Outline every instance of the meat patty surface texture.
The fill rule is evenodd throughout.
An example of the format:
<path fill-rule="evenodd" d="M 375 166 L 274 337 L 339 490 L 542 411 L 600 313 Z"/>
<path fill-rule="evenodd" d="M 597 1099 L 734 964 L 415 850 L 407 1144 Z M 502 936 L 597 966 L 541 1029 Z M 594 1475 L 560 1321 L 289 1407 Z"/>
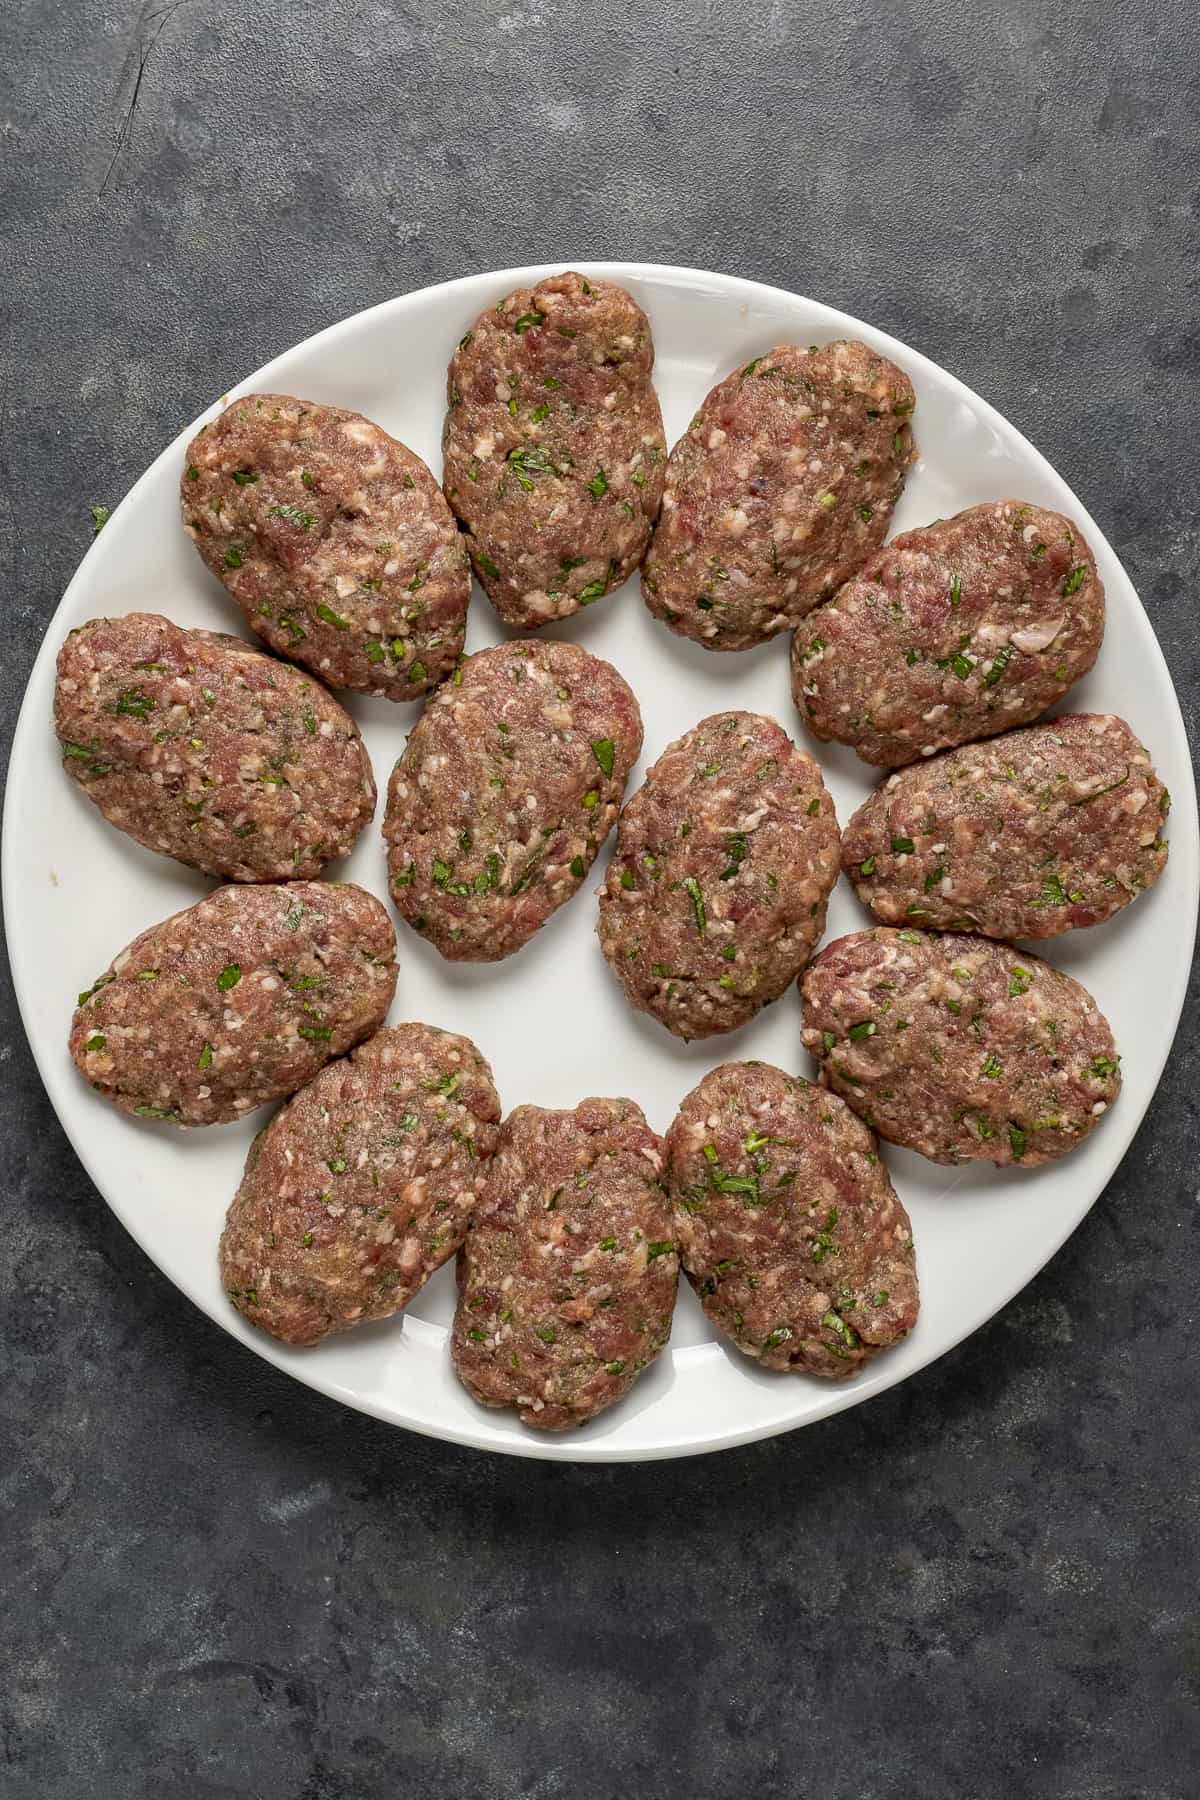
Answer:
<path fill-rule="evenodd" d="M 474 570 L 501 618 L 511 626 L 533 630 L 591 604 L 621 585 L 641 562 L 661 499 L 666 448 L 659 402 L 651 382 L 654 352 L 649 322 L 629 293 L 614 284 L 567 272 L 511 294 L 479 317 L 450 359 L 444 442 L 444 493 L 463 525 Z"/>
<path fill-rule="evenodd" d="M 643 596 L 652 613 L 678 632 L 713 650 L 742 650 L 794 625 L 831 594 L 881 545 L 915 451 L 910 423 L 916 398 L 904 371 L 858 342 L 838 341 L 819 348 L 780 345 L 728 375 L 709 392 L 668 461 L 661 516 L 643 569 Z"/>
<path fill-rule="evenodd" d="M 1145 748 L 1123 720 L 1109 715 L 1069 715 L 940 754 L 891 774 L 849 821 L 842 842 L 842 865 L 863 903 L 885 923 L 977 932 L 990 937 L 1036 939 L 1103 922 L 1156 882 L 1167 863 L 1168 847 L 1160 832 L 1170 801 Z"/>
<path fill-rule="evenodd" d="M 814 758 L 797 748 L 773 719 L 753 713 L 729 712 L 710 716 L 663 752 L 621 814 L 616 848 L 601 896 L 598 932 L 602 949 L 631 1004 L 687 1039 L 735 1029 L 784 992 L 799 972 L 823 932 L 827 899 L 838 875 L 839 835 L 833 804 Z"/>
<path fill-rule="evenodd" d="M 454 520 L 434 477 L 419 456 L 360 414 L 283 395 L 252 394 L 235 401 L 190 443 L 180 484 L 184 525 L 209 569 L 220 579 L 252 629 L 277 653 L 307 666 L 331 687 L 363 690 L 395 700 L 408 700 L 433 688 L 454 666 L 462 650 L 470 588 L 470 571 Z"/>
<path fill-rule="evenodd" d="M 556 909 L 577 892 L 616 819 L 627 778 L 640 753 L 643 725 L 635 696 L 615 668 L 576 645 L 540 639 L 505 643 L 470 656 L 426 706 L 390 779 L 384 825 L 391 895 L 401 916 L 450 960 L 498 960 L 520 949 Z"/>
<path fill-rule="evenodd" d="M 910 1221 L 889 1180 L 873 1134 L 837 1096 L 762 1062 L 739 1062 L 713 1069 L 686 1097 L 665 1138 L 666 1179 L 674 1210 L 674 1234 L 683 1266 L 711 1322 L 764 1368 L 839 1378 L 854 1374 L 882 1350 L 902 1339 L 916 1324 L 919 1301 Z"/>
<path fill-rule="evenodd" d="M 372 895 L 353 885 L 295 881 L 284 885 L 226 886 L 136 937 L 87 991 L 79 996 L 68 1045 L 79 1071 L 97 1091 L 128 1113 L 192 1126 L 234 1121 L 261 1104 L 289 1095 L 382 1024 L 394 993 L 397 976 L 394 933 L 385 909 Z"/>
<path fill-rule="evenodd" d="M 404 1308 L 429 1278 L 459 1247 L 480 1192 L 497 1136 L 500 1108 L 489 1065 L 470 1039 L 420 1023 L 405 1023 L 378 1031 L 349 1057 L 331 1064 L 284 1107 L 254 1141 L 220 1241 L 221 1280 L 236 1309 L 250 1322 L 289 1344 L 307 1346 L 353 1326 L 390 1317 Z"/>
<path fill-rule="evenodd" d="M 632 1100 L 590 1098 L 569 1112 L 522 1104 L 505 1120 L 480 1206 L 458 1261 L 459 1300 L 450 1341 L 455 1368 L 470 1393 L 484 1405 L 516 1408 L 522 1422 L 542 1431 L 584 1423 L 618 1401 L 668 1340 L 677 1287 L 678 1259 L 672 1238 L 670 1205 L 661 1182 L 662 1144 Z"/>
<path fill-rule="evenodd" d="M 1074 979 L 1025 951 L 978 936 L 878 928 L 834 940 L 809 966 L 803 978 L 804 1045 L 819 1062 L 822 1080 L 883 1137 L 947 1165 L 975 1159 L 1027 1167 L 1062 1158 L 1086 1138 L 1120 1093 L 1119 1061 L 1110 1028 L 1091 995 Z"/>
<path fill-rule="evenodd" d="M 122 618 L 94 620 L 70 633 L 58 655 L 53 719 L 66 770 L 110 823 L 143 845 L 216 876 L 239 881 L 273 881 L 316 876 L 328 860 L 347 854 L 375 809 L 376 793 L 371 767 L 356 724 L 325 689 L 309 675 L 228 635 L 182 629 L 158 614 L 132 614 Z"/>
<path fill-rule="evenodd" d="M 1091 551 L 1071 520 L 1039 507 L 1010 500 L 973 507 L 952 517 L 902 534 L 877 552 L 833 598 L 806 618 L 792 642 L 792 680 L 797 710 L 817 737 L 851 744 L 864 760 L 880 766 L 900 766 L 947 748 L 1027 724 L 1059 701 L 1096 661 L 1104 632 L 1104 594 Z"/>

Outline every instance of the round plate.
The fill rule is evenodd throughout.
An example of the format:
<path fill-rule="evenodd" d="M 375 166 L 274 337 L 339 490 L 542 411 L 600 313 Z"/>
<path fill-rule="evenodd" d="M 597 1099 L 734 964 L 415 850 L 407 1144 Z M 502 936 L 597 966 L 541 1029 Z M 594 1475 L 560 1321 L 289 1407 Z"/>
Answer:
<path fill-rule="evenodd" d="M 1119 712 L 1144 740 L 1173 795 L 1170 866 L 1157 888 L 1106 925 L 1050 942 L 1049 959 L 1086 983 L 1111 1021 L 1124 1060 L 1125 1090 L 1111 1114 L 1069 1161 L 1027 1172 L 942 1168 L 889 1146 L 886 1159 L 913 1221 L 923 1308 L 914 1334 L 846 1384 L 763 1371 L 712 1333 L 683 1281 L 670 1347 L 617 1407 L 572 1435 L 542 1436 L 474 1403 L 456 1380 L 446 1351 L 454 1272 L 444 1267 L 402 1317 L 295 1351 L 244 1324 L 220 1290 L 216 1243 L 252 1135 L 264 1118 L 186 1133 L 127 1119 L 93 1093 L 74 1071 L 65 1046 L 74 998 L 139 930 L 200 898 L 213 884 L 113 831 L 62 770 L 50 721 L 56 651 L 68 630 L 96 616 L 160 610 L 184 626 L 239 630 L 241 619 L 182 532 L 177 489 L 185 444 L 204 420 L 195 420 L 146 471 L 90 549 L 58 609 L 30 681 L 14 742 L 5 815 L 3 893 L 20 1009 L 50 1098 L 84 1165 L 112 1208 L 163 1273 L 224 1328 L 290 1374 L 346 1404 L 427 1434 L 513 1454 L 579 1461 L 635 1460 L 716 1450 L 793 1428 L 858 1403 L 912 1374 L 983 1323 L 1034 1275 L 1080 1221 L 1113 1173 L 1152 1097 L 1177 1024 L 1189 970 L 1198 887 L 1196 802 L 1186 737 L 1168 670 L 1130 580 L 1080 502 L 1021 434 L 955 378 L 888 335 L 812 301 L 730 276 L 636 264 L 575 264 L 627 286 L 649 315 L 657 349 L 656 380 L 671 445 L 717 378 L 775 344 L 858 337 L 899 363 L 914 380 L 919 453 L 893 524 L 900 531 L 980 502 L 1016 497 L 1071 514 L 1091 542 L 1109 601 L 1107 637 L 1095 671 L 1069 695 L 1068 707 Z M 522 1100 L 569 1108 L 588 1095 L 631 1094 L 664 1132 L 685 1092 L 722 1060 L 755 1057 L 805 1071 L 795 991 L 736 1034 L 686 1046 L 626 1006 L 595 941 L 596 902 L 589 886 L 518 955 L 499 964 L 451 966 L 407 928 L 398 926 L 401 973 L 392 1019 L 421 1019 L 471 1035 L 491 1061 L 506 1110 Z M 271 362 L 235 391 L 276 390 L 359 410 L 402 439 L 439 471 L 446 359 L 481 309 L 562 264 L 469 277 L 390 301 L 330 328 Z M 638 693 L 646 723 L 643 768 L 674 738 L 711 712 L 731 706 L 770 712 L 820 758 L 843 824 L 872 787 L 871 773 L 847 750 L 813 745 L 797 722 L 789 693 L 787 636 L 747 653 L 715 655 L 675 636 L 647 615 L 635 582 L 554 630 L 613 661 Z M 363 728 L 382 793 L 418 708 L 340 694 Z M 379 820 L 332 875 L 387 893 Z M 831 898 L 827 938 L 870 922 L 845 882 Z M 476 650 L 506 635 L 486 599 L 475 592 L 466 643 Z"/>

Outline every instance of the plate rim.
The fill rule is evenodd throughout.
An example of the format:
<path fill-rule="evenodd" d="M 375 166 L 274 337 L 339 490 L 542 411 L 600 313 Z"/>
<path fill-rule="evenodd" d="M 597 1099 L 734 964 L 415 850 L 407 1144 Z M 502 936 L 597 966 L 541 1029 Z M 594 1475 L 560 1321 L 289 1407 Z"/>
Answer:
<path fill-rule="evenodd" d="M 1179 696 L 1150 615 L 1116 550 L 1068 482 L 1021 430 L 951 370 L 874 324 L 793 290 L 721 271 L 652 262 L 567 257 L 505 269 L 483 270 L 407 290 L 343 316 L 281 350 L 214 400 L 154 456 L 109 515 L 114 522 L 164 463 L 176 457 L 198 429 L 241 393 L 267 387 L 278 364 L 300 351 L 320 353 L 370 320 L 442 298 L 448 306 L 491 285 L 510 291 L 565 269 L 613 281 L 718 287 L 728 298 L 802 307 L 821 317 L 821 328 L 842 335 L 864 335 L 895 360 L 950 390 L 1024 457 L 1070 494 L 1076 518 L 1091 540 L 1105 545 L 1121 569 L 1138 610 L 1146 648 L 1171 698 L 1160 730 L 1182 748 L 1187 783 L 1171 787 L 1171 862 L 1189 869 L 1193 951 L 1200 886 L 1200 837 L 1194 768 Z M 867 1375 L 830 1389 L 818 1415 L 721 1431 L 683 1443 L 625 1446 L 606 1440 L 528 1432 L 498 1439 L 487 1436 L 489 1415 L 482 1412 L 478 1428 L 398 1419 L 393 1410 L 320 1375 L 320 1363 L 296 1367 L 283 1346 L 263 1334 L 245 1335 L 160 1264 L 146 1236 L 97 1177 L 61 1071 L 41 1051 L 28 1022 L 33 1013 L 21 957 L 12 955 L 10 963 L 22 1028 L 51 1106 L 84 1171 L 105 1204 L 163 1277 L 225 1333 L 311 1390 L 380 1421 L 440 1441 L 518 1458 L 565 1463 L 635 1463 L 709 1454 L 803 1429 L 914 1378 L 987 1324 L 1038 1276 L 1104 1194 L 1141 1128 L 1176 1038 L 1189 986 L 1184 979 L 1162 1032 L 1146 1105 L 1104 1164 L 1096 1189 L 1084 1202 L 1072 1201 L 1036 1265 L 1006 1287 L 984 1315 L 955 1333 L 912 1367 L 889 1375 L 887 1358 L 879 1359 Z M 57 653 L 54 625 L 88 569 L 95 544 L 89 545 L 50 616 L 29 672 L 11 742 L 0 855 L 0 890 L 11 949 L 18 871 L 11 820 L 20 773 L 32 753 L 32 738 L 45 725 L 33 706 L 33 691 Z"/>

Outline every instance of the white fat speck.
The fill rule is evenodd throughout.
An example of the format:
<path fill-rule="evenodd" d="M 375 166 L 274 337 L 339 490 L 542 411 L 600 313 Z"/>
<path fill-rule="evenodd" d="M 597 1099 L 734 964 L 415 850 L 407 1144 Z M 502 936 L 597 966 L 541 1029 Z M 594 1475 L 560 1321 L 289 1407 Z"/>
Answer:
<path fill-rule="evenodd" d="M 724 430 L 718 427 L 714 427 L 710 432 L 707 441 L 709 449 L 716 449 L 726 441 L 727 435 Z"/>
<path fill-rule="evenodd" d="M 274 991 L 279 985 L 277 981 L 273 976 L 268 975 L 263 977 L 260 983 L 261 988 L 265 991 Z"/>
<path fill-rule="evenodd" d="M 1026 654 L 1035 654 L 1049 647 L 1060 633 L 1065 622 L 1062 616 L 1054 619 L 1040 622 L 1036 625 L 1010 635 L 1010 641 L 1014 648 Z"/>
<path fill-rule="evenodd" d="M 344 575 L 339 574 L 334 581 L 335 592 L 339 598 L 344 598 L 355 591 L 356 584 L 354 580 Z"/>
<path fill-rule="evenodd" d="M 365 419 L 351 419 L 343 423 L 341 428 L 344 436 L 353 442 L 363 444 L 370 444 L 378 441 L 378 428 Z"/>
<path fill-rule="evenodd" d="M 723 528 L 730 536 L 739 537 L 744 535 L 749 526 L 749 517 L 742 508 L 736 507 L 725 515 L 722 521 Z"/>

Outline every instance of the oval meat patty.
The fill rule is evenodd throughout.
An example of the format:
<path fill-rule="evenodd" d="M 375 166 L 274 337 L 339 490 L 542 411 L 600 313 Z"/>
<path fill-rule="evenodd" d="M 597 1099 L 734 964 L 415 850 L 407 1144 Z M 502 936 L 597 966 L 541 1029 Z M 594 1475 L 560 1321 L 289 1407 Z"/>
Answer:
<path fill-rule="evenodd" d="M 417 454 L 357 413 L 274 394 L 253 394 L 237 400 L 197 435 L 188 448 L 181 487 L 184 526 L 207 565 L 222 582 L 252 628 L 274 650 L 314 670 L 329 686 L 364 690 L 396 700 L 408 700 L 434 687 L 457 661 L 464 639 L 471 578 L 455 522 L 430 471 Z"/>
<path fill-rule="evenodd" d="M 839 341 L 820 347 L 778 346 L 727 376 L 711 390 L 668 461 L 661 517 L 642 573 L 643 595 L 650 610 L 677 632 L 715 650 L 742 650 L 793 626 L 848 578 L 881 543 L 915 451 L 909 422 L 916 399 L 905 373 L 858 342 Z"/>
<path fill-rule="evenodd" d="M 108 821 L 143 845 L 217 876 L 245 882 L 316 876 L 327 861 L 348 854 L 375 807 L 376 793 L 371 767 L 356 725 L 325 689 L 310 676 L 223 634 L 184 630 L 158 614 L 93 620 L 69 635 L 59 654 L 53 719 L 67 769 Z"/>
<path fill-rule="evenodd" d="M 508 642 L 469 657 L 428 704 L 391 776 L 384 825 L 392 897 L 403 918 L 450 960 L 498 960 L 520 949 L 554 911 L 578 890 L 615 820 L 629 772 L 641 751 L 641 716 L 631 689 L 610 665 L 575 645 L 537 640 Z"/>
<path fill-rule="evenodd" d="M 1167 846 L 1160 835 L 1170 798 L 1155 773 L 1148 754 L 1125 722 L 1110 715 L 1063 715 L 1041 724 L 953 750 L 893 773 L 851 819 L 842 841 L 842 865 L 865 905 L 886 923 L 907 922 L 924 928 L 974 931 L 995 938 L 1044 938 L 1106 920 L 1154 883 L 1167 865 Z"/>
<path fill-rule="evenodd" d="M 380 1030 L 348 1058 L 332 1064 L 290 1101 L 255 1139 L 220 1242 L 221 1281 L 236 1308 L 250 1322 L 290 1345 L 311 1346 L 333 1333 L 399 1313 L 460 1245 L 498 1135 L 499 1103 L 489 1066 L 470 1039 L 415 1022 Z"/>
<path fill-rule="evenodd" d="M 1087 1136 L 1120 1092 L 1119 1064 L 1110 1027 L 1083 986 L 1035 956 L 979 936 L 937 935 L 880 928 L 837 939 L 811 963 L 802 980 L 805 1046 L 820 1063 L 822 1079 L 882 1136 L 942 1164 L 973 1160 L 1029 1166 L 1062 1158 Z"/>
<path fill-rule="evenodd" d="M 485 1405 L 517 1408 L 522 1423 L 545 1431 L 583 1423 L 622 1398 L 641 1370 L 657 1356 L 669 1337 L 678 1276 L 669 1205 L 660 1181 L 662 1142 L 648 1126 L 639 1107 L 627 1099 L 590 1099 L 568 1112 L 521 1105 L 505 1120 L 480 1205 L 458 1261 L 459 1300 L 450 1340 L 454 1366 L 471 1395 Z"/>
<path fill-rule="evenodd" d="M 602 891 L 598 929 L 601 947 L 631 1003 L 686 1039 L 733 1030 L 782 993 L 795 978 L 823 932 L 827 898 L 837 878 L 839 835 L 832 802 L 815 761 L 794 745 L 777 723 L 759 714 L 731 712 L 711 716 L 665 750 L 621 814 L 617 847 Z"/>
<path fill-rule="evenodd" d="M 851 744 L 867 763 L 896 767 L 948 747 L 1002 732 L 1032 720 L 1061 698 L 1095 663 L 1104 632 L 1104 596 L 1091 551 L 1072 522 L 1056 513 L 1012 500 L 977 507 L 895 538 L 803 624 L 792 644 L 792 679 L 796 706 L 816 737 Z"/>
<path fill-rule="evenodd" d="M 69 1050 L 79 1070 L 95 1089 L 128 1113 L 192 1126 L 238 1119 L 251 1109 L 297 1091 L 329 1061 L 375 1031 L 386 1015 L 396 986 L 395 939 L 385 908 L 361 887 L 313 882 L 225 887 L 138 936 L 79 1000 L 70 1033 Z"/>
<path fill-rule="evenodd" d="M 763 1062 L 725 1063 L 708 1074 L 685 1099 L 666 1136 L 666 1178 L 674 1209 L 674 1235 L 687 1273 L 711 1322 L 764 1367 L 838 1378 L 853 1374 L 881 1350 L 903 1338 L 916 1324 L 919 1302 L 910 1223 L 879 1156 L 875 1138 L 838 1097 Z"/>
<path fill-rule="evenodd" d="M 528 630 L 571 615 L 621 585 L 640 562 L 661 500 L 665 446 L 660 406 L 650 380 L 655 355 L 648 320 L 629 294 L 619 286 L 566 272 L 514 293 L 484 313 L 462 339 L 450 364 L 444 443 L 444 493 L 464 527 L 474 569 L 498 613 L 508 624 Z"/>

